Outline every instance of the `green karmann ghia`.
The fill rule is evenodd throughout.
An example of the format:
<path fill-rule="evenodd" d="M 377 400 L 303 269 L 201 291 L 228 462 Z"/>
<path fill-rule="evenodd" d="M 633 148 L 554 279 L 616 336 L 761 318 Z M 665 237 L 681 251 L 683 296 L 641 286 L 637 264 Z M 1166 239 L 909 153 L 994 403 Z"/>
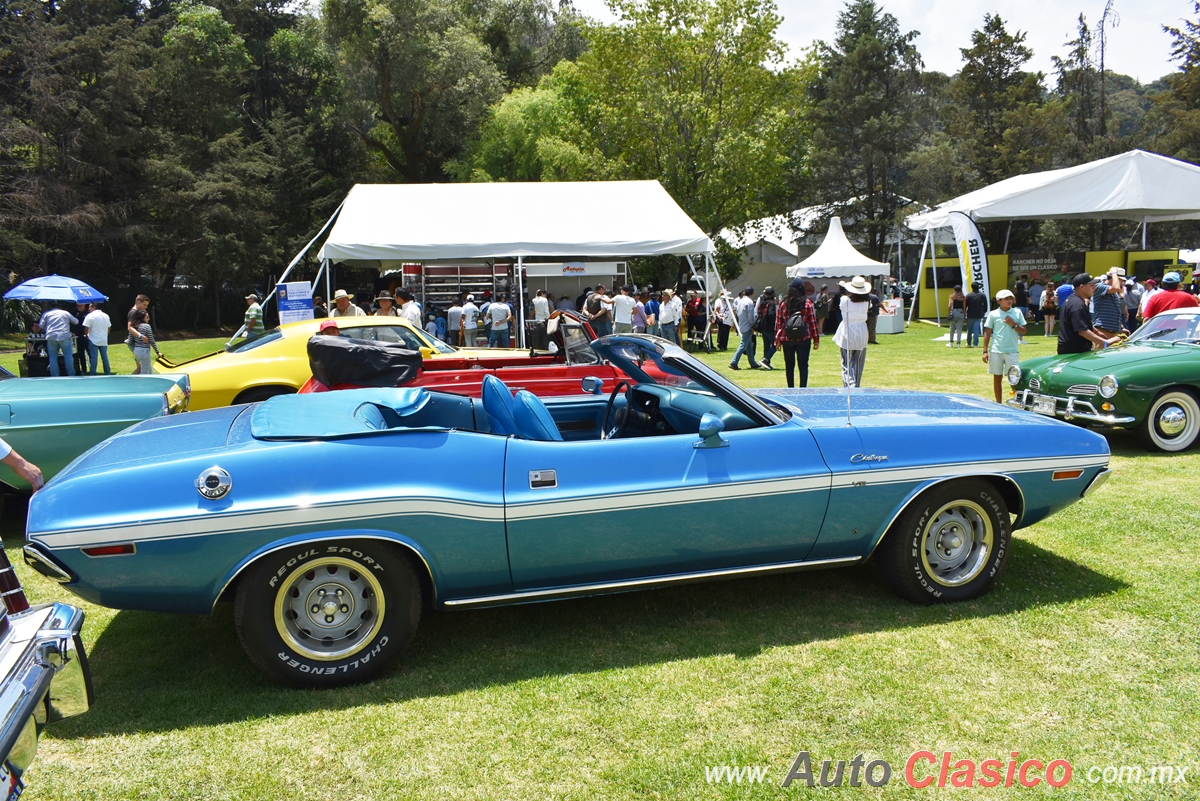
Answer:
<path fill-rule="evenodd" d="M 113 435 L 136 423 L 155 417 L 186 411 L 190 395 L 190 383 L 186 375 L 102 376 L 19 378 L 0 368 L 0 437 L 25 458 L 39 467 L 47 481 L 83 453 Z M 31 487 L 6 465 L 0 463 L 0 482 L 23 492 Z"/>
<path fill-rule="evenodd" d="M 1102 429 L 1134 427 L 1148 449 L 1175 453 L 1189 448 L 1200 434 L 1200 307 L 1163 312 L 1145 323 L 1122 345 L 1081 354 L 1059 355 L 1033 359 L 1010 368 L 1007 378 L 1014 392 L 1007 404 L 1019 408 Z"/>

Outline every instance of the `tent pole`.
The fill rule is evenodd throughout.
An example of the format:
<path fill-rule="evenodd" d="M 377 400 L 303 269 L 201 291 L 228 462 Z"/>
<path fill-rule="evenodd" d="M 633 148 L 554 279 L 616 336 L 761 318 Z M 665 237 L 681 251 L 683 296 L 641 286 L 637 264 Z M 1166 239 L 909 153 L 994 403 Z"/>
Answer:
<path fill-rule="evenodd" d="M 524 318 L 524 311 L 523 270 L 523 256 L 518 256 L 517 265 L 517 296 L 514 300 L 514 306 L 519 304 L 521 313 L 518 317 L 515 313 L 518 336 L 519 347 L 523 349 L 526 345 Z"/>
<path fill-rule="evenodd" d="M 1142 225 L 1142 249 L 1144 252 L 1147 248 L 1147 236 L 1148 222 L 1144 218 Z"/>
<path fill-rule="evenodd" d="M 1006 254 L 1008 253 L 1009 242 L 1011 233 L 1012 225 L 1012 221 L 1010 220 L 1007 228 L 1003 253 Z"/>
<path fill-rule="evenodd" d="M 331 286 L 331 275 L 332 267 L 330 259 L 324 260 L 325 272 L 325 300 L 327 304 L 332 303 Z"/>
<path fill-rule="evenodd" d="M 935 309 L 937 317 L 937 322 L 939 329 L 941 324 L 940 315 L 940 300 L 938 294 L 939 289 L 936 256 L 936 247 L 932 247 L 930 253 L 931 253 L 934 285 L 934 293 Z"/>
<path fill-rule="evenodd" d="M 925 257 L 931 238 L 931 230 L 927 228 L 925 237 L 922 243 L 918 264 L 917 281 L 914 289 L 912 302 L 909 311 L 909 324 L 911 324 L 914 315 L 919 305 L 918 301 L 924 268 Z"/>

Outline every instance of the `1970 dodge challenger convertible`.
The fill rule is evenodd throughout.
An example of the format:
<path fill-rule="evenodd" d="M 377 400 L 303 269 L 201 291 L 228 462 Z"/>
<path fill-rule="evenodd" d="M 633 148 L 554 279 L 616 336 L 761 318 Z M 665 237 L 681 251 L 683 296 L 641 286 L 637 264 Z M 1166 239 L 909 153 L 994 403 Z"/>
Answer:
<path fill-rule="evenodd" d="M 140 424 L 86 453 L 32 498 L 28 518 L 26 561 L 82 597 L 115 608 L 208 613 L 221 598 L 234 600 L 237 633 L 251 660 L 270 675 L 297 685 L 326 686 L 370 678 L 406 650 L 425 607 L 456 609 L 556 599 L 700 580 L 856 564 L 874 554 L 886 579 L 899 594 L 918 603 L 972 599 L 990 590 L 1005 566 L 1012 530 L 1041 520 L 1094 490 L 1108 474 L 1109 450 L 1105 438 L 1077 427 L 972 398 L 899 391 L 782 390 L 750 394 L 663 339 L 619 334 L 595 341 L 596 350 L 629 377 L 602 393 L 599 380 L 581 382 L 594 393 L 541 399 L 488 376 L 481 400 L 419 388 L 382 388 L 277 397 L 257 405 L 212 410 Z"/>

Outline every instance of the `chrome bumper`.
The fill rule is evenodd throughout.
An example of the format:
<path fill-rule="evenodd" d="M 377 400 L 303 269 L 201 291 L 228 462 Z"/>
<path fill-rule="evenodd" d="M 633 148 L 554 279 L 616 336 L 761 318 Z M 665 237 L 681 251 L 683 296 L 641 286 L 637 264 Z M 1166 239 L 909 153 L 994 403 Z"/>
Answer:
<path fill-rule="evenodd" d="M 8 624 L 0 641 L 0 662 L 4 667 L 4 674 L 0 678 L 0 754 L 19 778 L 31 764 L 36 751 L 38 735 L 44 724 L 86 712 L 92 701 L 91 676 L 80 635 L 84 619 L 83 610 L 66 604 L 55 603 L 36 607 L 8 617 Z"/>
<path fill-rule="evenodd" d="M 1055 396 L 1056 405 L 1054 417 L 1068 421 L 1081 421 L 1110 427 L 1134 424 L 1137 419 L 1131 416 L 1120 416 L 1098 412 L 1092 403 L 1075 397 L 1063 398 Z M 1006 401 L 1006 405 L 1027 411 L 1032 411 L 1032 397 L 1036 394 L 1026 389 Z"/>

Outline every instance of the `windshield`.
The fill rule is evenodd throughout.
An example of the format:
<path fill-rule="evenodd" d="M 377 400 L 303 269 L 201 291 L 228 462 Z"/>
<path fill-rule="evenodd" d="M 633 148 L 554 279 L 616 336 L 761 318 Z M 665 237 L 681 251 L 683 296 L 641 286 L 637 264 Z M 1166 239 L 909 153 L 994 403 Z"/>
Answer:
<path fill-rule="evenodd" d="M 717 395 L 734 404 L 745 414 L 763 424 L 774 424 L 781 418 L 770 406 L 722 376 L 669 341 L 648 335 L 603 337 L 594 344 L 594 349 L 637 382 L 682 388 Z"/>
<path fill-rule="evenodd" d="M 591 347 L 591 342 L 581 325 L 560 325 L 559 330 L 563 339 L 566 355 L 567 364 L 578 365 L 592 365 L 600 363 L 601 359 Z"/>
<path fill-rule="evenodd" d="M 243 339 L 237 342 L 226 345 L 224 350 L 229 353 L 238 353 L 248 351 L 279 339 L 283 336 L 281 329 L 276 327 L 257 337 Z"/>
<path fill-rule="evenodd" d="M 1192 311 L 1187 313 L 1171 314 L 1161 314 L 1148 321 L 1129 337 L 1129 342 L 1200 342 L 1200 312 Z"/>

